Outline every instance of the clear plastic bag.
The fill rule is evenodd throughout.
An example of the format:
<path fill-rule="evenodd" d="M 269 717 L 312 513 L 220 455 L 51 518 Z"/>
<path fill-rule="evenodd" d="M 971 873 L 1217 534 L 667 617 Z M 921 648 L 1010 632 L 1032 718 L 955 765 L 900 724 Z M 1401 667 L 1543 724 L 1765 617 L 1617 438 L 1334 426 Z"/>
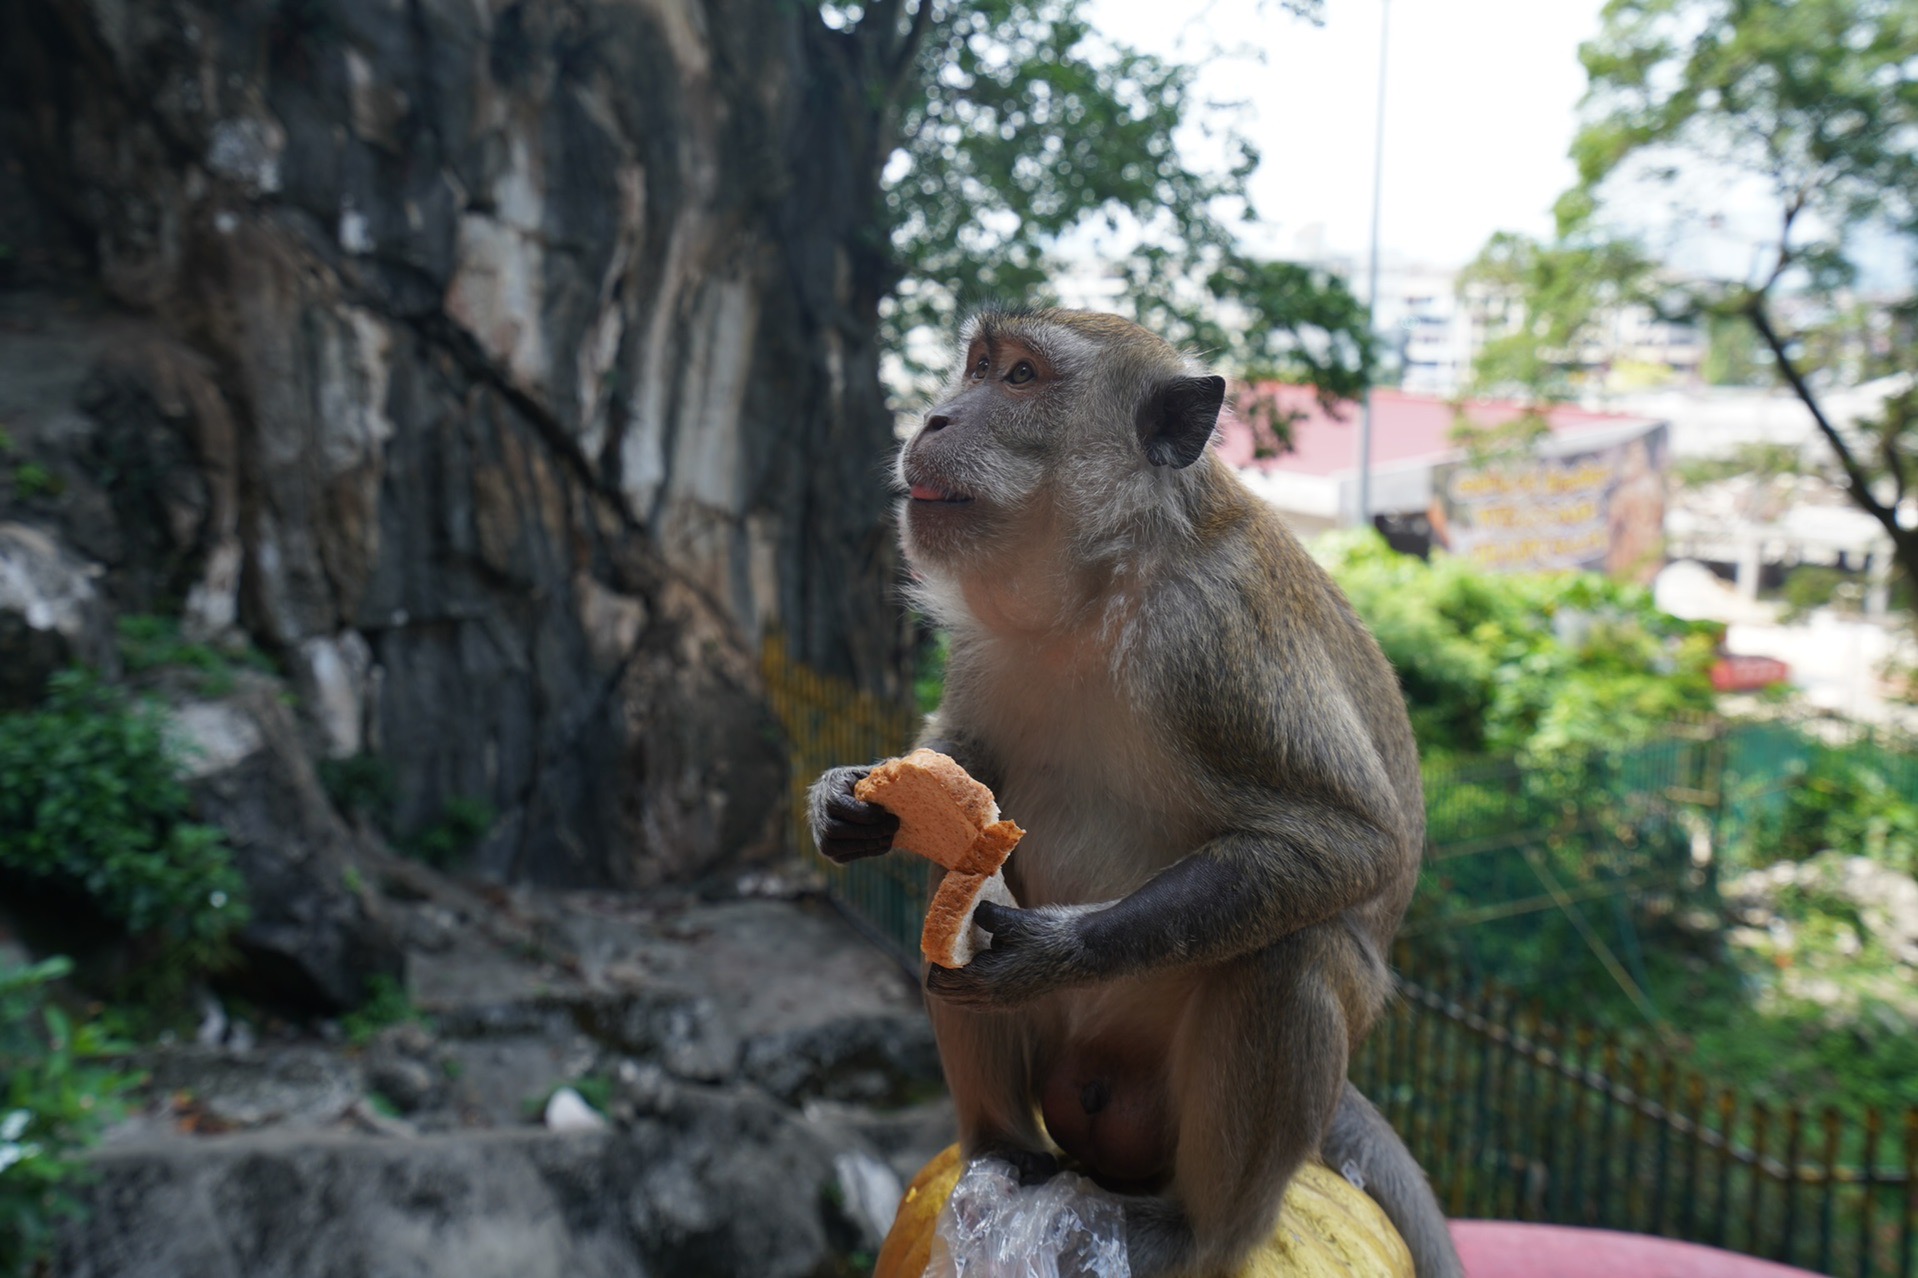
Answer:
<path fill-rule="evenodd" d="M 1040 1185 L 1020 1186 L 1017 1172 L 1006 1162 L 984 1158 L 967 1166 L 939 1218 L 925 1278 L 1130 1278 L 1123 1209 L 1118 1200 L 1085 1178 L 1061 1172 Z"/>

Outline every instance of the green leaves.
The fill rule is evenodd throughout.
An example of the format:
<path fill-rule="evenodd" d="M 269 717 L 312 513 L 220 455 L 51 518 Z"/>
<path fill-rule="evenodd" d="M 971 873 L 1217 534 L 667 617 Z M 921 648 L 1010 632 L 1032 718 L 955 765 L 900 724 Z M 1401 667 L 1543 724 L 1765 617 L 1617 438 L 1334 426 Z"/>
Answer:
<path fill-rule="evenodd" d="M 1239 248 L 1233 225 L 1251 217 L 1245 185 L 1259 157 L 1237 129 L 1204 124 L 1219 161 L 1212 169 L 1191 165 L 1179 144 L 1179 132 L 1200 123 L 1206 105 L 1193 92 L 1194 69 L 1106 40 L 1091 28 L 1081 0 L 974 0 L 941 8 L 898 105 L 898 148 L 886 168 L 885 207 L 900 284 L 884 310 L 889 345 L 916 374 L 933 362 L 911 336 L 950 332 L 962 314 L 983 304 L 1049 304 L 1054 282 L 1066 269 L 1059 244 L 1103 235 L 1122 288 L 1108 304 L 1174 341 L 1196 347 L 1243 378 L 1308 379 L 1336 398 L 1362 391 L 1372 355 L 1363 309 L 1338 278 L 1308 268 L 1253 259 Z M 1310 19 L 1318 5 L 1294 1 L 1282 8 Z"/>
<path fill-rule="evenodd" d="M 80 670 L 55 675 L 43 706 L 31 712 L 0 716 L 0 869 L 83 890 L 103 913 L 136 935 L 153 936 L 190 963 L 205 966 L 221 959 L 228 935 L 245 921 L 244 886 L 219 830 L 189 820 L 189 799 L 158 710 Z"/>
<path fill-rule="evenodd" d="M 1634 244 L 1591 235 L 1546 245 L 1514 232 L 1495 233 L 1458 278 L 1459 295 L 1484 321 L 1489 335 L 1474 360 L 1473 394 L 1519 394 L 1534 402 L 1571 398 L 1606 371 L 1609 353 L 1601 331 L 1620 306 L 1658 304 L 1656 265 Z"/>
<path fill-rule="evenodd" d="M 57 958 L 27 967 L 0 965 L 0 1275 L 30 1275 L 50 1250 L 59 1221 L 80 1212 L 71 1185 L 84 1174 L 78 1155 L 124 1110 L 124 1097 L 140 1080 L 103 1059 L 127 1050 L 93 1022 L 73 1020 L 50 999 L 51 986 L 72 969 L 66 959 Z"/>
<path fill-rule="evenodd" d="M 1592 574 L 1493 575 L 1440 552 L 1429 563 L 1393 552 L 1373 533 L 1322 536 L 1314 548 L 1373 631 L 1400 677 L 1421 748 L 1429 757 L 1496 755 L 1540 766 L 1653 737 L 1675 719 L 1709 710 L 1714 700 L 1708 677 L 1716 646 L 1715 628 L 1684 622 L 1658 611 L 1646 589 Z"/>

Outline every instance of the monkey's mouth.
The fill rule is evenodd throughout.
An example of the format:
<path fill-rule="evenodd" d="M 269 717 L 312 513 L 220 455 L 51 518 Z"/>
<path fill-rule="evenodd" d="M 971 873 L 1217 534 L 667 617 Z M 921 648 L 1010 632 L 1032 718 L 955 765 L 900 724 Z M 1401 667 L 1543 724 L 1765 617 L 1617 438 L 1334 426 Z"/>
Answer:
<path fill-rule="evenodd" d="M 969 496 L 944 489 L 928 483 L 918 482 L 910 485 L 909 494 L 912 500 L 916 501 L 952 505 L 970 503 L 973 499 Z"/>

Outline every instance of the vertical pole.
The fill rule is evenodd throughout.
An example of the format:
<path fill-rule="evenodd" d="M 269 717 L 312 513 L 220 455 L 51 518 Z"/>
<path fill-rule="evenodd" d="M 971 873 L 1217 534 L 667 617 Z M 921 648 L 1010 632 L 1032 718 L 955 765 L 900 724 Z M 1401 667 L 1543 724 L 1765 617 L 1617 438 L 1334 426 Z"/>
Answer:
<path fill-rule="evenodd" d="M 1386 91 L 1387 39 L 1389 28 L 1389 0 L 1381 0 L 1381 29 L 1376 128 L 1373 202 L 1370 237 L 1367 312 L 1368 336 L 1374 333 L 1379 285 L 1379 237 L 1382 185 L 1382 170 Z M 1359 527 L 1370 527 L 1372 520 L 1371 497 L 1371 454 L 1373 395 L 1368 379 L 1360 420 L 1357 468 L 1357 501 L 1356 522 Z"/>

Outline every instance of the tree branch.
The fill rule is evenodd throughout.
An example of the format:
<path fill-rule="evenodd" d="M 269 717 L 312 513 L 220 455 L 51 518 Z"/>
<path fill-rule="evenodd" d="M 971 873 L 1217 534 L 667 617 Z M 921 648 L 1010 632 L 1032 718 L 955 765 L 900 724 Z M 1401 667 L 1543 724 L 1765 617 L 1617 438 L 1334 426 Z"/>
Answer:
<path fill-rule="evenodd" d="M 1880 450 L 1881 458 L 1895 485 L 1894 509 L 1902 503 L 1908 491 L 1908 476 L 1904 462 L 1897 450 L 1895 442 L 1895 432 L 1888 421 L 1881 425 Z"/>
<path fill-rule="evenodd" d="M 1814 393 L 1790 358 L 1782 341 L 1770 321 L 1762 292 L 1753 294 L 1746 302 L 1745 311 L 1777 362 L 1780 369 L 1836 455 L 1847 477 L 1847 486 L 1855 502 L 1882 525 L 1896 542 L 1905 532 L 1897 522 L 1895 506 L 1889 507 L 1879 501 L 1871 489 L 1870 478 L 1844 439 L 1825 415 Z"/>
<path fill-rule="evenodd" d="M 936 0 L 920 0 L 912 15 L 910 26 L 902 40 L 890 70 L 890 86 L 895 96 L 898 87 L 908 75 L 932 25 L 932 14 Z"/>

